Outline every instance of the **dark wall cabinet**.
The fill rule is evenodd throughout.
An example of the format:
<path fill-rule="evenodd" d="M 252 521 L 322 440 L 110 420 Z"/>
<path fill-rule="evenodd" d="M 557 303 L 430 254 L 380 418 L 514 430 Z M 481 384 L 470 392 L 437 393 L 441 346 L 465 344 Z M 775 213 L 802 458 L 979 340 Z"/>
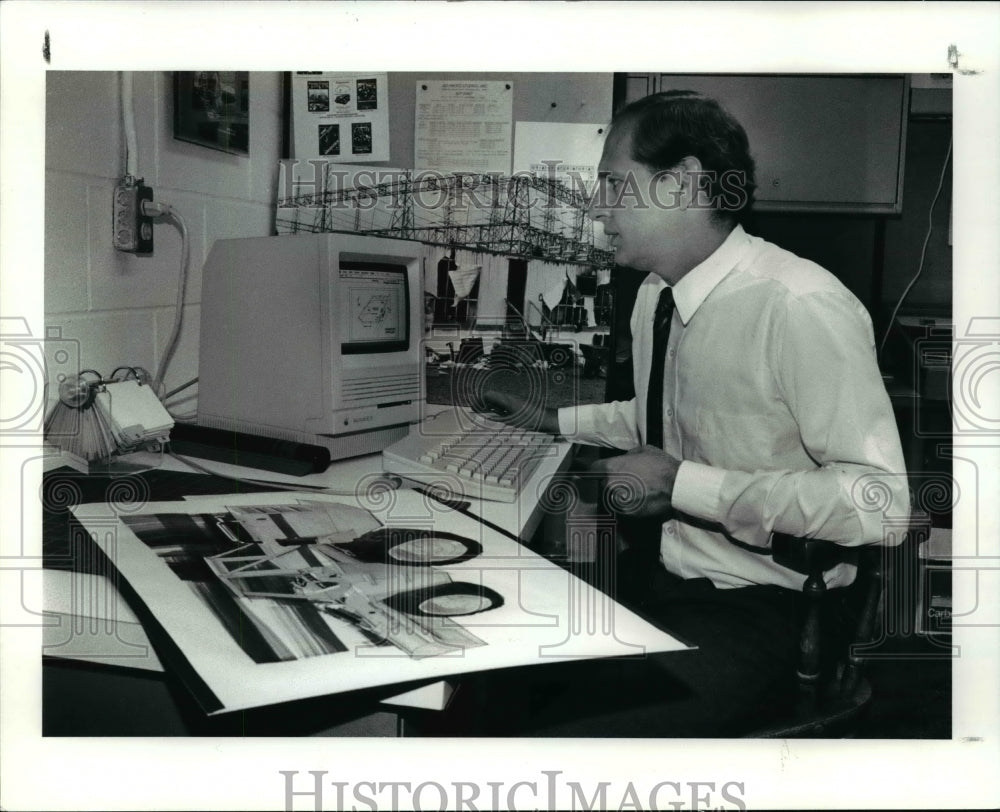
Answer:
<path fill-rule="evenodd" d="M 628 74 L 618 84 L 620 101 L 628 102 L 654 92 L 672 89 L 692 89 L 718 99 L 745 126 L 757 167 L 757 211 L 768 211 L 895 214 L 901 210 L 903 166 L 909 80 L 906 75 L 746 75 Z"/>

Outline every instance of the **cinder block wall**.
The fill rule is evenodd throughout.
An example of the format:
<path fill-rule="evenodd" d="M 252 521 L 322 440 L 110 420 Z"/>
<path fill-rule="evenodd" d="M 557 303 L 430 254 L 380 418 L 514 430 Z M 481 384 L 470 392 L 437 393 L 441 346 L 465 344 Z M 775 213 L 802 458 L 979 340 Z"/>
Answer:
<path fill-rule="evenodd" d="M 180 232 L 167 221 L 155 225 L 155 253 L 149 258 L 116 252 L 112 244 L 112 193 L 126 166 L 119 74 L 115 72 L 59 72 L 47 73 L 45 165 L 45 316 L 47 335 L 57 331 L 79 349 L 80 365 L 106 375 L 119 365 L 140 365 L 155 374 L 173 326 L 181 261 Z M 197 376 L 201 272 L 206 253 L 216 239 L 273 234 L 275 188 L 281 141 L 281 82 L 279 73 L 250 73 L 250 157 L 233 155 L 173 139 L 173 75 L 169 72 L 134 73 L 134 106 L 137 135 L 137 173 L 153 190 L 154 200 L 170 204 L 185 219 L 191 243 L 182 333 L 164 382 L 168 390 Z M 54 377 L 64 371 L 58 363 L 49 365 L 49 402 L 57 395 Z M 193 388 L 175 406 L 179 412 L 192 411 L 197 389 Z"/>

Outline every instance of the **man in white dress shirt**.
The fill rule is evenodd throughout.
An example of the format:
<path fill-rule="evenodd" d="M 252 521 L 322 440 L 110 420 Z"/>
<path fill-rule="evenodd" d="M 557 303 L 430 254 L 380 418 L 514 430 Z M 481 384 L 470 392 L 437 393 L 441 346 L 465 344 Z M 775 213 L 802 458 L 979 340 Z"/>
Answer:
<path fill-rule="evenodd" d="M 829 540 L 848 547 L 884 543 L 883 516 L 860 497 L 874 483 L 890 495 L 897 515 L 909 505 L 902 452 L 892 410 L 876 361 L 872 324 L 862 304 L 827 270 L 745 232 L 739 223 L 753 202 L 754 166 L 744 129 L 715 101 L 684 90 L 639 99 L 616 116 L 605 145 L 591 215 L 605 226 L 619 265 L 646 272 L 631 316 L 635 399 L 556 410 L 530 409 L 518 397 L 486 392 L 486 404 L 516 422 L 534 414 L 533 426 L 577 441 L 626 451 L 597 463 L 608 488 L 627 494 L 620 513 L 648 538 L 629 541 L 658 548 L 658 558 L 620 568 L 635 581 L 621 591 L 658 623 L 699 646 L 698 651 L 649 658 L 640 665 L 609 662 L 596 667 L 586 690 L 572 670 L 552 666 L 532 677 L 549 681 L 518 733 L 625 736 L 724 735 L 738 727 L 794 669 L 797 601 L 805 577 L 776 563 L 769 553 L 772 533 Z M 657 305 L 664 302 L 663 372 L 654 364 Z M 850 584 L 856 569 L 845 562 L 825 575 L 830 587 Z"/>

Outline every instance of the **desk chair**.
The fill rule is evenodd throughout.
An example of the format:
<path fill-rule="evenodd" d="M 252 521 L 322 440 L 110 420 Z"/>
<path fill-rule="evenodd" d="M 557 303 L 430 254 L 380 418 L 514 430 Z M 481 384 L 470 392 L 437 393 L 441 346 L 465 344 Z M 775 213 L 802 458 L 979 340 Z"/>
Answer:
<path fill-rule="evenodd" d="M 859 649 L 872 641 L 883 591 L 883 547 L 846 548 L 833 542 L 774 534 L 770 551 L 776 562 L 804 575 L 798 661 L 795 674 L 789 674 L 790 692 L 782 691 L 768 707 L 767 716 L 757 716 L 739 736 L 749 738 L 839 738 L 852 736 L 872 701 L 872 687 L 863 675 L 864 662 Z M 605 561 L 595 566 L 598 589 L 614 589 L 616 595 L 628 603 L 647 589 L 643 581 L 657 564 L 659 519 L 637 519 L 614 515 L 616 531 L 629 555 L 619 555 L 613 568 Z M 844 559 L 853 561 L 856 555 L 858 570 L 853 584 L 828 591 L 822 574 Z M 595 575 L 580 571 L 580 576 L 591 580 Z"/>
<path fill-rule="evenodd" d="M 799 660 L 797 670 L 797 694 L 791 698 L 787 712 L 744 735 L 754 738 L 848 737 L 871 704 L 873 690 L 863 674 L 864 663 L 858 648 L 872 641 L 883 590 L 883 549 L 880 545 L 858 549 L 858 571 L 854 583 L 841 589 L 827 590 L 822 574 L 853 551 L 828 541 L 798 538 L 775 534 L 772 540 L 772 554 L 776 562 L 807 576 L 803 588 L 804 608 L 799 643 Z M 839 620 L 840 629 L 823 628 Z"/>

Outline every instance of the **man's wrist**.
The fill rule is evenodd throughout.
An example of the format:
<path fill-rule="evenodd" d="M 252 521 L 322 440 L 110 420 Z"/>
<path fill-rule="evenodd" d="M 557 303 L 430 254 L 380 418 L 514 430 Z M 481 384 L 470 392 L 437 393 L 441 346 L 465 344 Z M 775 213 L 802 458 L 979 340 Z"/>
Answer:
<path fill-rule="evenodd" d="M 555 435 L 562 434 L 561 430 L 559 416 L 559 410 L 554 407 L 548 407 L 543 410 L 539 431 Z"/>

